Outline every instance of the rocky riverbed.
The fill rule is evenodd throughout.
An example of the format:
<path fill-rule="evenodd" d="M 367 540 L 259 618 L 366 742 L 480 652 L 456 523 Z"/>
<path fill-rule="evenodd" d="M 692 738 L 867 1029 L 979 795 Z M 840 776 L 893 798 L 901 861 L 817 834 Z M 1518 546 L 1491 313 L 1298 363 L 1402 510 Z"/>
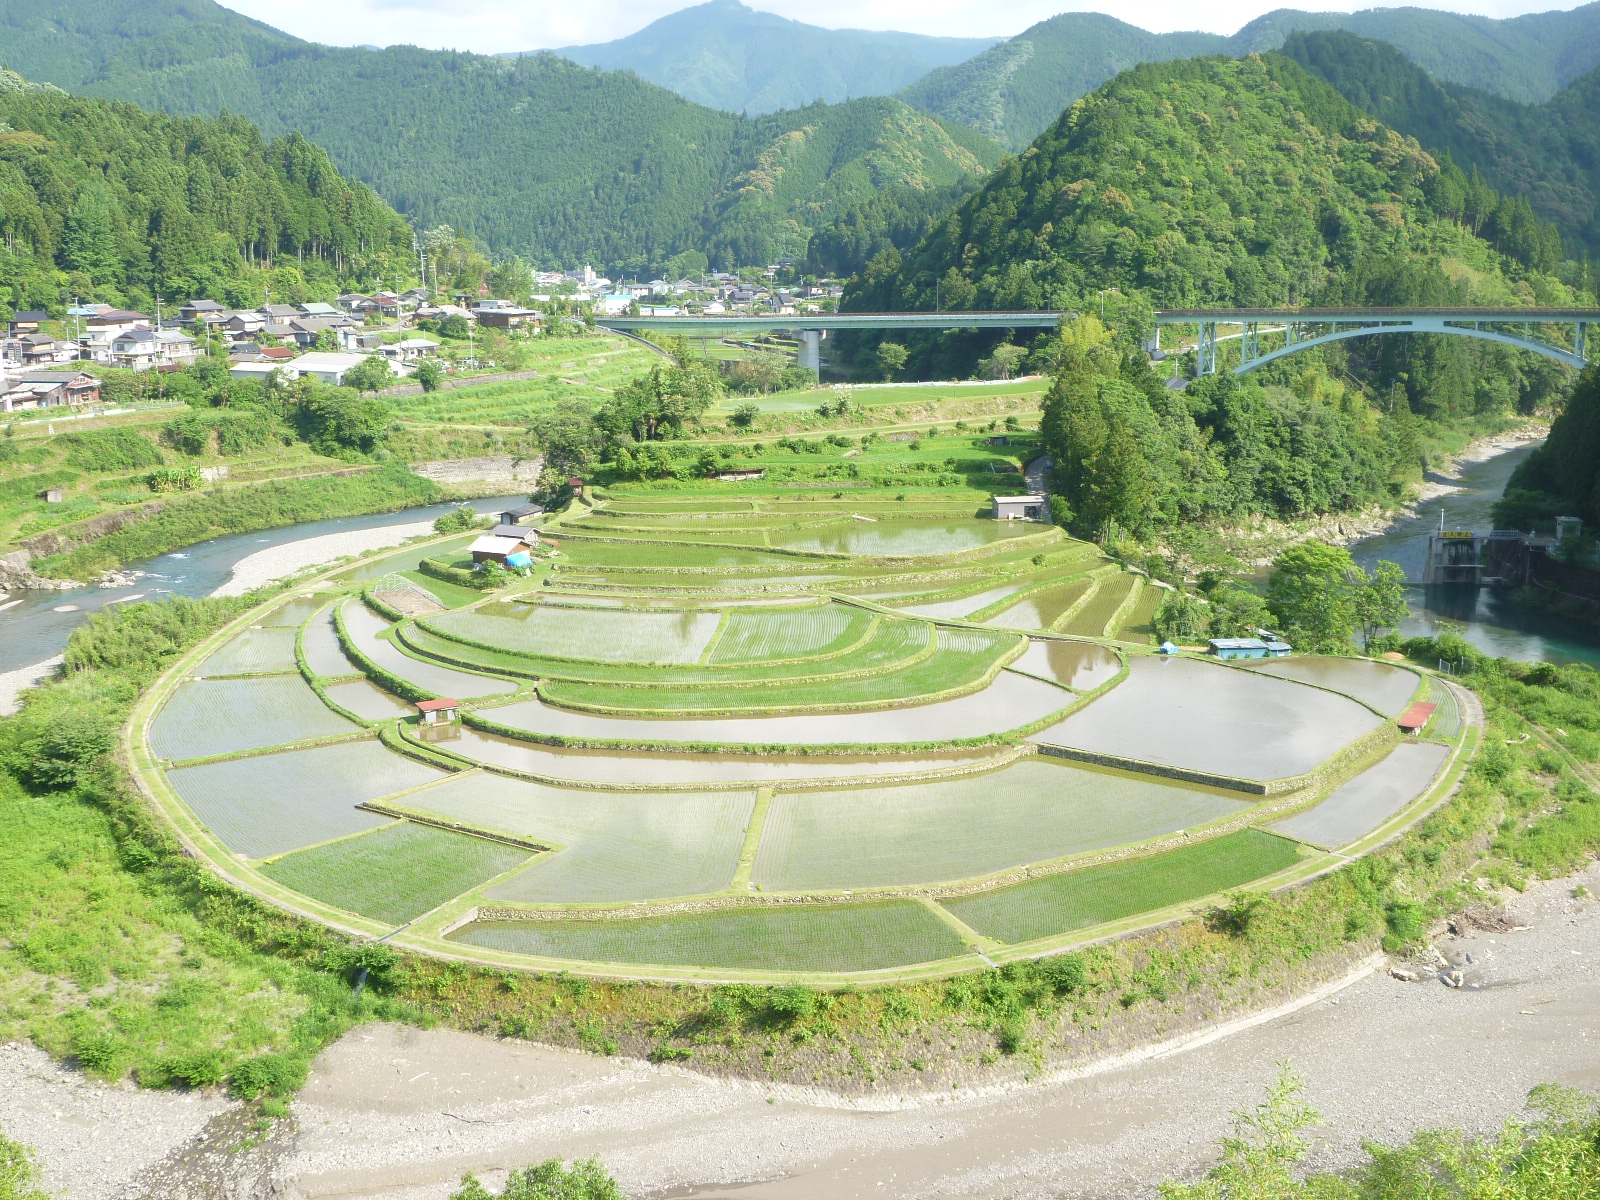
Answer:
<path fill-rule="evenodd" d="M 25 1045 L 0 1051 L 0 1127 L 39 1150 L 49 1186 L 72 1200 L 443 1199 L 467 1169 L 496 1185 L 507 1168 L 548 1157 L 601 1156 L 632 1196 L 777 1200 L 1058 1196 L 1092 1200 L 1152 1195 L 1159 1179 L 1202 1174 L 1236 1109 L 1257 1104 L 1283 1061 L 1305 1078 L 1307 1098 L 1327 1120 L 1313 1141 L 1312 1165 L 1325 1170 L 1357 1162 L 1363 1139 L 1398 1143 L 1419 1127 L 1453 1126 L 1484 1133 L 1521 1114 L 1527 1090 L 1547 1081 L 1600 1091 L 1600 901 L 1573 895 L 1578 883 L 1600 892 L 1600 865 L 1579 878 L 1541 883 L 1521 895 L 1493 896 L 1437 933 L 1434 953 L 1385 967 L 1263 1022 L 1248 1022 L 1140 1059 L 986 1093 L 904 1097 L 895 1111 L 870 1111 L 824 1095 L 707 1079 L 686 1071 L 450 1032 L 379 1025 L 355 1030 L 321 1056 L 289 1119 L 258 1131 L 247 1108 L 208 1094 L 155 1093 L 90 1081 Z"/>

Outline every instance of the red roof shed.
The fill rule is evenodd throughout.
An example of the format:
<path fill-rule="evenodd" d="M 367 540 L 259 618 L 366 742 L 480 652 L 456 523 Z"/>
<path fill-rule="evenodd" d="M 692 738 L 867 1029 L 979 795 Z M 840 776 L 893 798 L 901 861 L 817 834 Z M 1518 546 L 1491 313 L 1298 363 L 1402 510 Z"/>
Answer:
<path fill-rule="evenodd" d="M 1416 702 L 1399 718 L 1397 724 L 1402 731 L 1409 734 L 1419 734 L 1428 723 L 1437 707 L 1433 702 Z"/>

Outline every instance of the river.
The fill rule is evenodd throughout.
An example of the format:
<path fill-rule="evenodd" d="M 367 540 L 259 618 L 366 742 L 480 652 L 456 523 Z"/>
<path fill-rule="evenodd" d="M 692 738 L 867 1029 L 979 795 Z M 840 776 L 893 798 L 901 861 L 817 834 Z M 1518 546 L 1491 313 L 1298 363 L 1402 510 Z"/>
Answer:
<path fill-rule="evenodd" d="M 15 591 L 0 615 L 0 673 L 44 661 L 62 652 L 72 631 L 84 622 L 89 614 L 136 597 L 158 599 L 171 595 L 196 597 L 208 595 L 227 581 L 236 562 L 263 549 L 322 535 L 413 523 L 442 515 L 457 506 L 453 503 L 306 523 L 250 533 L 220 536 L 164 555 L 128 563 L 125 569 L 147 572 L 132 588 L 103 589 L 92 585 L 67 591 Z M 510 504 L 526 502 L 526 494 L 478 499 L 468 502 L 480 513 L 493 512 Z"/>
<path fill-rule="evenodd" d="M 1446 622 L 1460 631 L 1467 641 L 1488 655 L 1527 661 L 1584 662 L 1600 666 L 1600 628 L 1516 603 L 1507 592 L 1457 586 L 1408 589 L 1412 616 L 1401 626 L 1401 633 L 1413 636 L 1438 634 Z M 1399 563 L 1409 580 L 1423 578 L 1429 533 L 1437 528 L 1442 507 L 1448 528 L 1486 530 L 1492 527 L 1490 509 L 1503 494 L 1510 475 L 1536 448 L 1531 443 L 1465 467 L 1460 474 L 1458 490 L 1423 504 L 1415 517 L 1403 520 L 1387 532 L 1352 545 L 1351 550 L 1358 563 L 1370 569 L 1381 558 Z"/>

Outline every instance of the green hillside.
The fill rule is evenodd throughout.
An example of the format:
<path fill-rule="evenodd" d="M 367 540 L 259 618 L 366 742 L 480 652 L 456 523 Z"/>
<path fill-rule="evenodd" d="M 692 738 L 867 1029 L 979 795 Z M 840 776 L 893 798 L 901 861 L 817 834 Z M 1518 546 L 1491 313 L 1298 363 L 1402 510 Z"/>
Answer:
<path fill-rule="evenodd" d="M 244 118 L 173 118 L 120 103 L 73 97 L 52 86 L 29 84 L 10 71 L 0 71 L 0 305 L 54 309 L 63 291 L 119 304 L 150 305 L 156 293 L 171 298 L 214 296 L 237 304 L 260 303 L 270 281 L 276 298 L 336 295 L 341 283 L 399 278 L 411 265 L 412 230 L 366 187 L 341 177 L 322 150 L 294 133 L 270 142 Z"/>
<path fill-rule="evenodd" d="M 1501 20 L 1416 8 L 1376 9 L 1348 14 L 1276 10 L 1252 21 L 1231 37 L 1192 32 L 1152 34 L 1114 18 L 1092 13 L 1064 13 L 1043 22 L 961 64 L 939 69 L 902 90 L 900 96 L 913 106 L 977 128 L 1016 151 L 1026 146 L 1068 105 L 1119 72 L 1141 62 L 1162 61 L 1210 53 L 1244 54 L 1278 49 L 1292 32 L 1337 29 L 1390 42 L 1436 78 L 1489 91 L 1523 103 L 1541 103 L 1600 62 L 1600 2 L 1565 12 L 1548 12 Z"/>
<path fill-rule="evenodd" d="M 899 102 L 880 98 L 746 118 L 697 105 L 628 73 L 596 71 L 549 54 L 510 59 L 399 46 L 380 51 L 332 48 L 294 40 L 204 0 L 126 0 L 107 24 L 90 21 L 71 0 L 0 0 L 0 38 L 9 64 L 27 74 L 86 94 L 112 96 L 181 113 L 238 112 L 259 122 L 269 135 L 294 130 L 325 148 L 341 169 L 366 181 L 420 229 L 446 222 L 503 255 L 519 253 L 533 262 L 574 266 L 588 260 L 617 272 L 645 274 L 682 250 L 710 250 L 717 266 L 729 267 L 802 254 L 813 227 L 884 188 L 944 189 L 995 164 L 1003 151 L 963 127 L 947 127 Z"/>
<path fill-rule="evenodd" d="M 822 28 L 748 8 L 736 0 L 711 0 L 665 16 L 632 35 L 602 44 L 565 47 L 555 52 L 583 65 L 610 70 L 630 70 L 697 103 L 722 110 L 758 114 L 803 107 L 819 100 L 836 103 L 859 97 L 890 94 L 931 70 L 965 60 L 994 44 L 994 38 L 947 38 L 905 33 Z"/>
<path fill-rule="evenodd" d="M 1075 104 L 1022 155 L 1006 161 L 985 184 L 909 252 L 884 251 L 846 291 L 846 308 L 928 310 L 943 309 L 1107 309 L 1130 335 L 1150 337 L 1152 307 L 1369 303 L 1399 305 L 1571 303 L 1575 294 L 1552 273 L 1560 266 L 1559 236 L 1520 202 L 1505 199 L 1368 116 L 1288 58 L 1253 56 L 1242 59 L 1204 58 L 1135 67 Z M 1266 374 L 1286 384 L 1308 370 L 1344 375 L 1386 405 L 1398 386 L 1421 416 L 1444 421 L 1541 404 L 1561 386 L 1564 369 L 1507 348 L 1449 338 L 1372 338 L 1285 361 Z M 941 377 L 970 371 L 995 341 L 975 334 L 910 339 L 911 369 Z M 1494 235 L 1499 249 L 1472 231 Z"/>
<path fill-rule="evenodd" d="M 1281 51 L 1335 87 L 1348 99 L 1378 119 L 1416 139 L 1431 150 L 1444 153 L 1500 191 L 1529 199 L 1534 212 L 1560 228 L 1569 257 L 1600 255 L 1600 69 L 1588 72 L 1541 105 L 1522 104 L 1481 90 L 1437 81 L 1388 44 L 1339 31 L 1290 35 Z"/>

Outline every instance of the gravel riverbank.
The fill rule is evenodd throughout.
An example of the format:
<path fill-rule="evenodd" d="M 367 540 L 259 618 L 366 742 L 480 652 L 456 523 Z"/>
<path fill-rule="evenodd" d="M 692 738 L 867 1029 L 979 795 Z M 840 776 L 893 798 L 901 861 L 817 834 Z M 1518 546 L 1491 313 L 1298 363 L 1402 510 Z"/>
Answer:
<path fill-rule="evenodd" d="M 1374 974 L 1264 1023 L 1151 1060 L 990 1094 L 916 1097 L 896 1112 L 872 1111 L 750 1084 L 708 1080 L 688 1072 L 439 1030 L 370 1025 L 348 1035 L 321 1056 L 288 1121 L 254 1150 L 230 1154 L 241 1139 L 241 1109 L 217 1098 L 96 1085 L 22 1045 L 0 1052 L 0 1127 L 39 1150 L 50 1188 L 72 1199 L 265 1200 L 443 1200 L 466 1169 L 498 1185 L 506 1168 L 550 1157 L 601 1156 L 631 1196 L 772 1200 L 946 1197 L 997 1200 L 1045 1195 L 1091 1200 L 1153 1195 L 1159 1179 L 1201 1174 L 1234 1110 L 1258 1103 L 1281 1061 L 1292 1063 L 1327 1122 L 1315 1140 L 1313 1165 L 1326 1169 L 1355 1162 L 1363 1139 L 1400 1142 L 1419 1126 L 1454 1126 L 1484 1133 L 1522 1112 L 1527 1089 L 1546 1081 L 1600 1091 L 1600 901 L 1571 897 L 1576 882 L 1600 892 L 1600 865 L 1581 878 L 1539 884 L 1505 903 L 1515 931 L 1485 930 L 1440 938 L 1438 947 L 1465 975 L 1461 989 Z"/>
<path fill-rule="evenodd" d="M 267 548 L 240 559 L 234 566 L 230 579 L 211 594 L 218 596 L 235 596 L 244 594 L 271 581 L 287 577 L 309 568 L 330 563 L 342 557 L 359 555 L 365 552 L 399 545 L 411 538 L 430 534 L 434 531 L 431 520 L 321 535 Z"/>

